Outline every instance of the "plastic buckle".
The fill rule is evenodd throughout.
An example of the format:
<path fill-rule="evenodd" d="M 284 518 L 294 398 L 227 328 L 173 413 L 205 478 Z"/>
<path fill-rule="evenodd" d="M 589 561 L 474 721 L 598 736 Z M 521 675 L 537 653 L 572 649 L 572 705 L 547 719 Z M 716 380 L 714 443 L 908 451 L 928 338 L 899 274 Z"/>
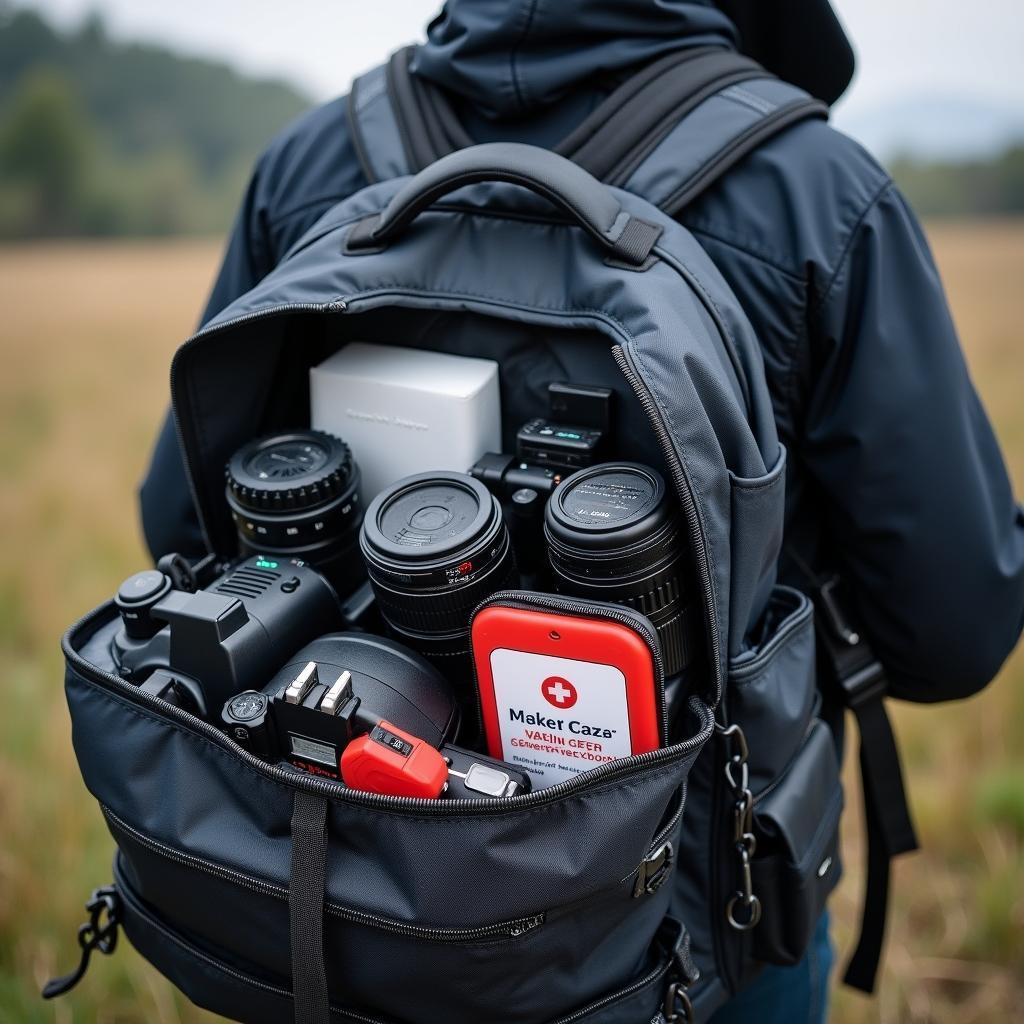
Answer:
<path fill-rule="evenodd" d="M 637 877 L 632 896 L 636 898 L 656 892 L 664 883 L 671 871 L 674 861 L 674 848 L 672 842 L 665 842 L 642 862 L 637 873 Z"/>
<path fill-rule="evenodd" d="M 874 661 L 846 677 L 840 678 L 839 683 L 844 694 L 846 706 L 853 710 L 884 696 L 887 690 L 887 683 L 884 669 L 880 662 Z"/>

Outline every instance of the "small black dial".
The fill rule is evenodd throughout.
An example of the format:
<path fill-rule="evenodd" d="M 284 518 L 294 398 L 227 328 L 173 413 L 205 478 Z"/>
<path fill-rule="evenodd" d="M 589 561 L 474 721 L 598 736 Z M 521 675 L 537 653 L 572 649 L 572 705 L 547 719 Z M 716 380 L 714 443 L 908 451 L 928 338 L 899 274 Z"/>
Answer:
<path fill-rule="evenodd" d="M 237 695 L 230 703 L 231 716 L 235 721 L 244 722 L 250 721 L 258 717 L 265 711 L 268 701 L 264 694 L 253 691 L 248 691 Z"/>

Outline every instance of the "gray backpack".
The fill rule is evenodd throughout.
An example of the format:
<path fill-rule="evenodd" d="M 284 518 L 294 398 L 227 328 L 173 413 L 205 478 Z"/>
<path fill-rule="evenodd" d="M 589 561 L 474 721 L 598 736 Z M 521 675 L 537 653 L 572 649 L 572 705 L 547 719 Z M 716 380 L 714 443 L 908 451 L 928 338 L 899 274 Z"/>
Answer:
<path fill-rule="evenodd" d="M 564 376 L 613 389 L 619 409 L 612 441 L 617 457 L 653 464 L 673 486 L 693 562 L 703 664 L 659 749 L 598 766 L 555 788 L 471 804 L 378 796 L 264 763 L 212 725 L 120 678 L 108 652 L 118 613 L 107 603 L 71 628 L 65 637 L 66 683 L 77 760 L 117 843 L 113 886 L 94 892 L 79 970 L 47 987 L 54 996 L 78 981 L 92 951 L 111 952 L 121 926 L 137 949 L 199 1005 L 240 1021 L 385 1024 L 631 1024 L 702 1019 L 768 964 L 799 961 L 840 873 L 837 839 L 842 797 L 834 739 L 820 716 L 819 663 L 833 663 L 845 700 L 888 753 L 878 665 L 845 624 L 829 588 L 823 606 L 830 638 L 816 656 L 814 604 L 807 595 L 775 583 L 783 526 L 786 454 L 778 439 L 756 334 L 722 276 L 674 214 L 765 138 L 824 107 L 737 55 L 703 50 L 671 55 L 621 87 L 556 153 L 518 144 L 466 145 L 438 95 L 408 75 L 408 51 L 355 82 L 350 111 L 361 160 L 373 184 L 328 211 L 267 278 L 208 323 L 177 352 L 171 372 L 172 397 L 190 481 L 213 564 L 235 554 L 236 532 L 223 500 L 225 463 L 240 444 L 261 432 L 308 417 L 307 369 L 350 340 L 402 338 L 404 344 L 497 360 L 500 367 L 504 435 L 535 413 L 538 382 Z M 870 989 L 881 940 L 887 858 L 914 841 L 899 799 L 871 800 L 874 888 L 854 981 Z M 879 770 L 887 791 L 902 790 L 894 748 Z"/>

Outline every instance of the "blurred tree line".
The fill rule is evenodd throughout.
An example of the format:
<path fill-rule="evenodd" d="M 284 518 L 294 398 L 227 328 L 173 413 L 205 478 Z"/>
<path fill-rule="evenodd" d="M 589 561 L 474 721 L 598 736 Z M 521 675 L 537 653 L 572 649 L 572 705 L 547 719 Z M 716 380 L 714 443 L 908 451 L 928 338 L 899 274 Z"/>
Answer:
<path fill-rule="evenodd" d="M 223 230 L 230 223 L 256 156 L 280 127 L 310 105 L 310 101 L 286 83 L 245 78 L 222 64 L 180 56 L 155 46 L 112 41 L 97 15 L 72 32 L 57 31 L 37 14 L 0 1 L 0 238 L 81 235 L 160 235 Z"/>
<path fill-rule="evenodd" d="M 284 82 L 249 79 L 216 62 L 183 57 L 156 46 L 113 41 L 96 15 L 73 31 L 58 31 L 36 13 L 0 0 L 0 239 L 84 235 L 164 235 L 223 231 L 230 224 L 255 158 L 277 130 L 309 105 L 309 99 Z M 925 216 L 977 216 L 1024 213 L 1024 143 L 991 160 L 968 163 L 930 163 L 904 157 L 893 162 L 892 173 L 918 211 Z"/>
<path fill-rule="evenodd" d="M 989 160 L 953 163 L 945 162 L 925 162 L 908 157 L 899 158 L 891 163 L 890 171 L 920 215 L 938 217 L 984 216 L 1024 214 L 1024 142 Z"/>

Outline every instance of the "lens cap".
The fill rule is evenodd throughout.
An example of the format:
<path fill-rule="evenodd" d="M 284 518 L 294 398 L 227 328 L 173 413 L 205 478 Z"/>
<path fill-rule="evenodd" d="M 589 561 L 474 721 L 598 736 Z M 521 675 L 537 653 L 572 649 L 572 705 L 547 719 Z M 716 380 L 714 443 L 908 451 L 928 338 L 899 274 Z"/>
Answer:
<path fill-rule="evenodd" d="M 462 550 L 492 528 L 496 515 L 494 498 L 482 483 L 464 474 L 425 473 L 406 478 L 377 497 L 368 508 L 364 525 L 364 537 L 367 544 L 379 553 L 406 561 L 432 561 Z"/>
<path fill-rule="evenodd" d="M 647 538 L 669 518 L 664 479 L 654 470 L 641 464 L 624 462 L 603 464 L 579 471 L 565 480 L 549 501 L 546 512 L 546 526 L 555 539 L 580 547 L 596 550 L 619 548 Z"/>

